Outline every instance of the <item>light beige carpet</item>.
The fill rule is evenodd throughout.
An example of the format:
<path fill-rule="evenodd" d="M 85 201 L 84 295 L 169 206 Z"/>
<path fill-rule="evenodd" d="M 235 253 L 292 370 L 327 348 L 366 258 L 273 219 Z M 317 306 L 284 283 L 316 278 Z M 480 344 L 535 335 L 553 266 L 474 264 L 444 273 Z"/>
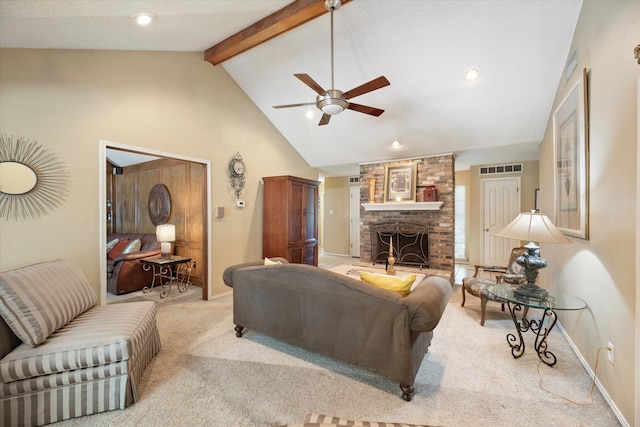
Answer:
<path fill-rule="evenodd" d="M 309 413 L 320 413 L 348 419 L 429 424 L 436 426 L 619 426 L 618 420 L 596 390 L 592 404 L 580 406 L 541 390 L 537 371 L 538 359 L 532 350 L 533 335 L 526 335 L 527 350 L 522 358 L 513 359 L 504 336 L 514 328 L 512 322 L 497 304 L 489 304 L 485 327 L 479 325 L 479 299 L 469 298 L 466 308 L 460 308 L 460 288 L 456 285 L 453 297 L 435 334 L 432 345 L 417 376 L 415 397 L 410 403 L 402 400 L 396 383 L 368 372 L 303 350 L 250 331 L 242 338 L 236 338 L 233 330 L 231 294 L 213 301 L 201 301 L 199 288 L 159 301 L 158 321 L 163 347 L 144 374 L 138 402 L 125 410 L 109 412 L 58 423 L 63 426 L 267 426 L 299 422 Z M 558 358 L 558 364 L 552 368 L 542 365 L 540 369 L 546 387 L 572 401 L 589 402 L 590 378 L 560 333 L 555 329 L 550 336 L 550 348 Z M 362 325 L 362 333 L 366 333 L 366 325 Z"/>

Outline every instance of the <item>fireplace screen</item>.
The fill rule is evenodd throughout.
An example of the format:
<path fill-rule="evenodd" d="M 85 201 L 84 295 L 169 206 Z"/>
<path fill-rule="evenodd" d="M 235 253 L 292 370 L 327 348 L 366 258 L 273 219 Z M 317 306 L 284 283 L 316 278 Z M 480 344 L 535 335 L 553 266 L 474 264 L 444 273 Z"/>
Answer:
<path fill-rule="evenodd" d="M 392 223 L 386 222 L 371 225 L 372 253 L 372 259 L 373 263 L 386 263 L 389 256 L 390 243 L 393 242 L 393 255 L 395 258 L 395 264 L 416 265 L 422 267 L 429 267 L 428 255 L 429 242 L 428 229 L 428 225 L 409 223 Z"/>

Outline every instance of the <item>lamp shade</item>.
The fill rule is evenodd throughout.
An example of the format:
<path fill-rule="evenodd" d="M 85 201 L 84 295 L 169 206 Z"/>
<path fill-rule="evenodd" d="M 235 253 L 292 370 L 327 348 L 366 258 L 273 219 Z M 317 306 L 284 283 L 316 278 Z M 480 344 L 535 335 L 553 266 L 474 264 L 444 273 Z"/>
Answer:
<path fill-rule="evenodd" d="M 156 239 L 160 242 L 171 242 L 175 241 L 175 225 L 169 224 L 163 224 L 157 226 L 156 231 Z"/>
<path fill-rule="evenodd" d="M 521 213 L 510 223 L 494 235 L 498 237 L 543 243 L 574 243 L 569 239 L 551 222 L 547 216 L 535 211 Z"/>

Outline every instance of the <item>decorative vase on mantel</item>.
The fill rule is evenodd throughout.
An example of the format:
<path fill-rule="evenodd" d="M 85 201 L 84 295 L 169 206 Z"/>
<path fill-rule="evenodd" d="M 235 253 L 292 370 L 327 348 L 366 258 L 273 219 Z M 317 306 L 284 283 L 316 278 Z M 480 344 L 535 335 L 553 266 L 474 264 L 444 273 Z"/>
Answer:
<path fill-rule="evenodd" d="M 368 178 L 369 200 L 370 203 L 375 203 L 375 190 L 376 178 Z"/>

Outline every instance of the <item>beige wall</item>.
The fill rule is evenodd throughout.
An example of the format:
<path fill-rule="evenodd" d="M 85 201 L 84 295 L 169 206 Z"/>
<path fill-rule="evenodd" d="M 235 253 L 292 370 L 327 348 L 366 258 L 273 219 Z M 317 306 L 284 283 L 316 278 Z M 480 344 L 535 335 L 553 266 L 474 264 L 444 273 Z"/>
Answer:
<path fill-rule="evenodd" d="M 640 68 L 633 54 L 634 47 L 640 42 L 640 1 L 603 1 L 585 0 L 583 5 L 570 52 L 578 48 L 578 67 L 567 83 L 564 78 L 560 81 L 552 113 L 580 77 L 582 69 L 587 68 L 590 73 L 590 205 L 589 240 L 573 238 L 573 245 L 542 245 L 542 256 L 549 260 L 549 267 L 541 271 L 547 286 L 557 291 L 574 295 L 586 301 L 588 309 L 581 312 L 560 313 L 560 319 L 568 335 L 591 368 L 595 366 L 597 351 L 610 341 L 615 347 L 615 365 L 608 364 L 605 353 L 601 354 L 597 375 L 608 395 L 630 425 L 640 426 L 640 415 L 634 412 L 634 404 L 640 397 L 634 387 L 634 379 L 640 375 L 640 369 L 636 363 L 635 349 L 639 331 L 634 329 L 637 314 L 635 310 L 637 296 L 636 271 L 636 234 L 637 132 L 637 87 Z M 540 150 L 540 176 L 542 210 L 553 213 L 553 134 L 551 117 Z"/>
<path fill-rule="evenodd" d="M 100 276 L 99 235 L 99 194 L 100 140 L 211 161 L 211 206 L 225 206 L 225 218 L 213 220 L 209 228 L 213 262 L 210 278 L 214 294 L 228 291 L 221 281 L 222 270 L 229 264 L 260 258 L 262 254 L 262 208 L 261 177 L 288 174 L 313 179 L 318 179 L 317 171 L 307 164 L 255 106 L 221 67 L 215 67 L 203 61 L 201 53 L 179 53 L 0 49 L 0 132 L 32 139 L 55 152 L 66 165 L 71 179 L 69 195 L 59 208 L 41 218 L 17 221 L 0 219 L 0 270 L 6 270 L 37 262 L 65 258 L 79 265 L 98 294 Z M 237 150 L 247 163 L 247 182 L 241 198 L 247 203 L 245 209 L 237 209 L 226 178 L 227 162 Z"/>
<path fill-rule="evenodd" d="M 479 166 L 490 166 L 489 164 L 477 165 L 470 168 L 466 182 L 468 186 L 467 191 L 468 218 L 467 241 L 469 260 L 469 264 L 482 264 L 482 237 L 483 233 L 481 219 L 482 221 L 482 207 L 481 203 L 482 197 L 482 182 L 484 179 L 507 178 L 517 177 L 520 178 L 520 211 L 528 211 L 535 208 L 535 189 L 539 188 L 539 161 L 526 161 L 517 163 L 523 163 L 523 173 L 506 174 L 479 175 Z M 464 181 L 458 181 L 458 175 L 463 179 L 466 177 L 456 174 L 456 184 L 460 184 Z"/>
<path fill-rule="evenodd" d="M 324 247 L 324 252 L 330 254 L 350 255 L 350 186 L 348 177 L 333 177 L 324 179 L 324 230 L 325 234 Z"/>

